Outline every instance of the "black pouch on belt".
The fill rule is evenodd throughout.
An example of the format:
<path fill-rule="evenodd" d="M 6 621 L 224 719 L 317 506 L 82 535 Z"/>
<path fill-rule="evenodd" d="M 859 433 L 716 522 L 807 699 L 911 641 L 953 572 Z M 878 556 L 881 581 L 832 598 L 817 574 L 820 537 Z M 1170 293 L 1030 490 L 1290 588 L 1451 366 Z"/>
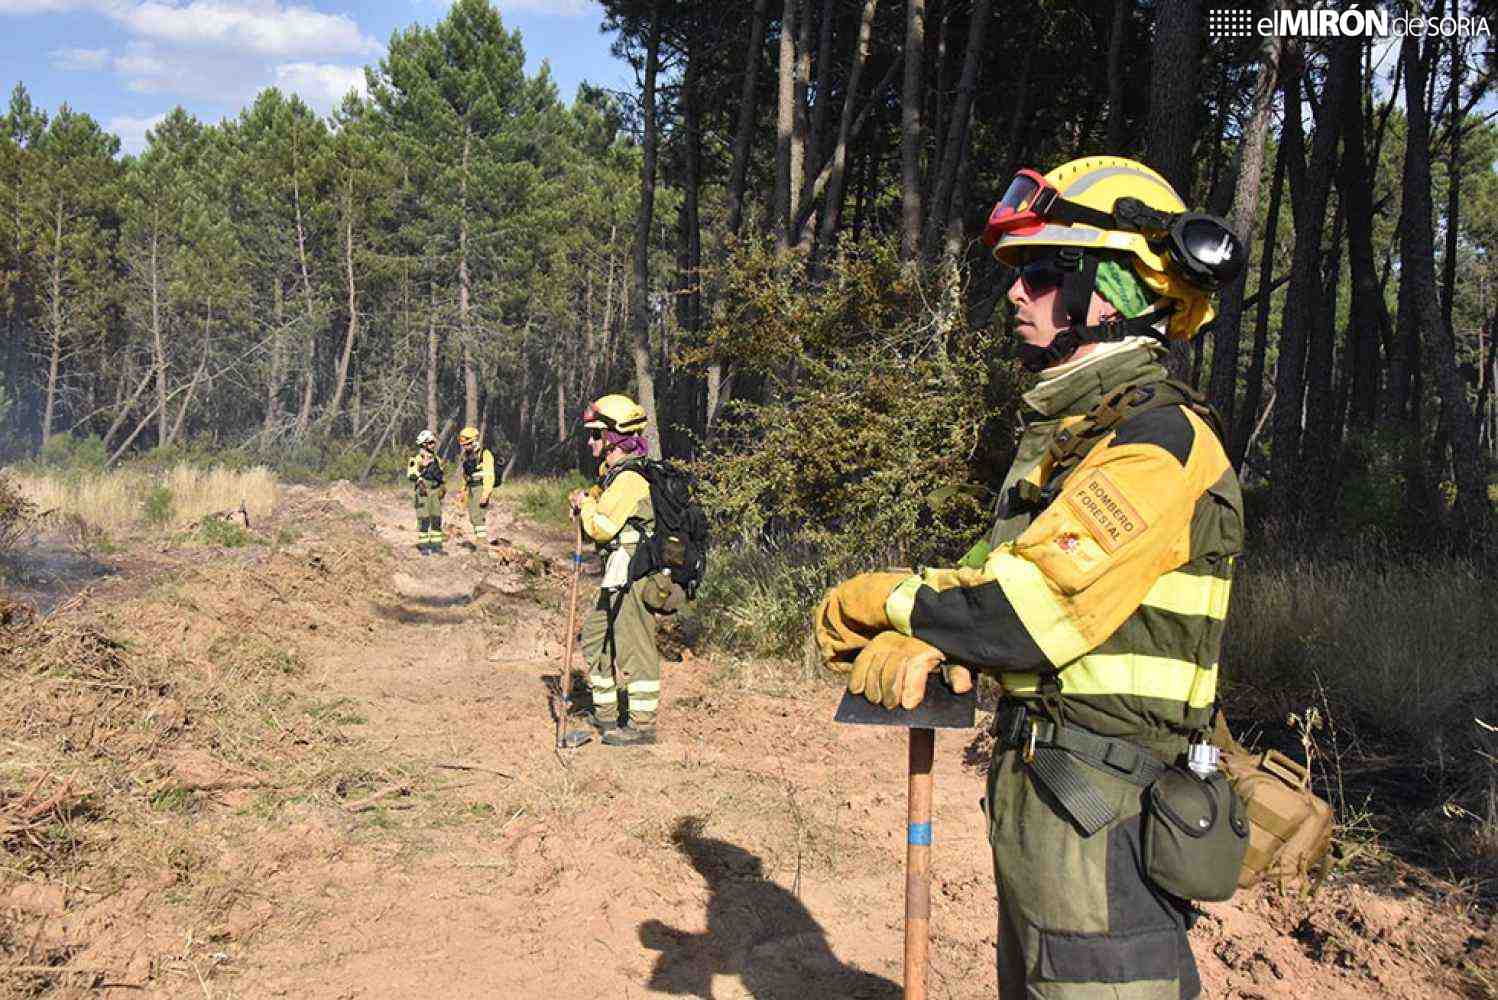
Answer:
<path fill-rule="evenodd" d="M 1182 765 L 1168 767 L 1146 790 L 1147 807 L 1142 822 L 1143 855 L 1147 874 L 1157 887 L 1186 900 L 1219 901 L 1229 899 L 1236 889 L 1240 869 L 1248 844 L 1249 828 L 1245 808 L 1221 770 L 1202 780 Z"/>

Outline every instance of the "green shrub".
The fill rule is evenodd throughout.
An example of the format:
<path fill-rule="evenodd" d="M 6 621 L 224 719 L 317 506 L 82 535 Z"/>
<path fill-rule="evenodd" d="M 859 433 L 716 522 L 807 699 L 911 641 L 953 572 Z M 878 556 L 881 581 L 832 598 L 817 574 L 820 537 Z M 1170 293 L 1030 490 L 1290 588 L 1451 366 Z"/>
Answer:
<path fill-rule="evenodd" d="M 94 471 L 103 469 L 108 459 L 108 452 L 101 438 L 96 435 L 77 437 L 65 433 L 51 436 L 43 445 L 36 459 L 38 464 L 57 470 L 73 470 Z"/>
<path fill-rule="evenodd" d="M 518 477 L 497 488 L 497 494 L 514 502 L 521 516 L 533 521 L 553 527 L 566 527 L 571 521 L 566 497 L 574 490 L 587 487 L 592 484 L 578 473 L 573 472 L 564 476 L 554 477 Z"/>
<path fill-rule="evenodd" d="M 173 519 L 175 505 L 173 491 L 164 484 L 157 484 L 150 489 L 143 500 L 143 520 L 148 525 L 156 526 L 168 523 Z"/>
<path fill-rule="evenodd" d="M 942 307 L 960 293 L 960 275 L 919 283 L 903 270 L 894 247 L 879 243 L 842 252 L 821 284 L 807 285 L 799 268 L 753 252 L 736 257 L 708 343 L 765 379 L 762 403 L 741 401 L 731 404 L 706 456 L 698 463 L 704 503 L 720 528 L 778 546 L 809 547 L 825 562 L 842 566 L 866 557 L 871 547 L 893 550 L 903 562 L 952 563 L 988 526 L 994 488 L 1013 440 L 1004 430 L 1017 391 L 1011 367 L 995 363 L 1003 339 L 996 330 L 970 327 L 961 309 Z"/>
<path fill-rule="evenodd" d="M 206 545 L 227 548 L 239 548 L 251 543 L 252 537 L 238 522 L 209 515 L 200 522 L 197 532 L 198 541 Z"/>

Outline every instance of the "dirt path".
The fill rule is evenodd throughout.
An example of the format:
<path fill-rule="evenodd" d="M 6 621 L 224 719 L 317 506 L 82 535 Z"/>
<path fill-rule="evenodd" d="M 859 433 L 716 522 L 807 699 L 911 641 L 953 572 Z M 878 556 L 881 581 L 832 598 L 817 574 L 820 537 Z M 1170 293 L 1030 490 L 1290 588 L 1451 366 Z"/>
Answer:
<path fill-rule="evenodd" d="M 498 529 L 518 550 L 511 566 L 451 544 L 447 557 L 415 557 L 413 517 L 402 493 L 341 489 L 326 499 L 365 512 L 392 553 L 387 587 L 350 604 L 360 620 L 310 632 L 299 651 L 313 684 L 384 775 L 399 773 L 409 794 L 393 791 L 364 812 L 293 796 L 257 819 L 249 792 L 218 797 L 238 825 L 233 845 L 212 845 L 212 816 L 204 818 L 204 852 L 249 884 L 215 929 L 186 931 L 194 975 L 152 979 L 146 990 L 95 991 L 78 996 L 258 998 L 565 998 L 683 996 L 703 998 L 898 998 L 901 992 L 905 744 L 902 733 L 831 725 L 839 689 L 785 664 L 693 659 L 666 663 L 658 746 L 618 750 L 595 743 L 560 757 L 554 749 L 545 684 L 560 668 L 569 535 L 497 513 Z M 1481 997 L 1473 970 L 1497 965 L 1488 916 L 1434 904 L 1410 882 L 1380 893 L 1336 879 L 1309 902 L 1256 891 L 1209 909 L 1192 934 L 1209 997 Z M 994 905 L 989 853 L 977 807 L 985 754 L 973 734 L 946 734 L 937 741 L 931 997 L 970 1000 L 993 997 Z M 217 944 L 194 948 L 193 935 L 207 933 Z"/>

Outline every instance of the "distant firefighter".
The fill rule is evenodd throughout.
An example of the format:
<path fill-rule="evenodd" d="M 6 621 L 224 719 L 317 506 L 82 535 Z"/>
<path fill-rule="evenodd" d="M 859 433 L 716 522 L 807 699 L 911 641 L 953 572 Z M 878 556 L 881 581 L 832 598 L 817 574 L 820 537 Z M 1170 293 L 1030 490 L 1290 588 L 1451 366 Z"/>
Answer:
<path fill-rule="evenodd" d="M 477 548 L 487 542 L 486 517 L 495 482 L 494 458 L 491 451 L 481 446 L 479 440 L 479 431 L 470 425 L 460 432 L 458 439 L 462 449 L 461 463 L 464 479 L 461 494 L 465 501 L 472 529 L 472 544 Z"/>
<path fill-rule="evenodd" d="M 408 460 L 407 478 L 413 485 L 418 528 L 417 551 L 423 555 L 443 555 L 442 502 L 446 492 L 444 463 L 436 453 L 437 439 L 431 430 L 424 429 L 417 436 L 418 452 Z"/>

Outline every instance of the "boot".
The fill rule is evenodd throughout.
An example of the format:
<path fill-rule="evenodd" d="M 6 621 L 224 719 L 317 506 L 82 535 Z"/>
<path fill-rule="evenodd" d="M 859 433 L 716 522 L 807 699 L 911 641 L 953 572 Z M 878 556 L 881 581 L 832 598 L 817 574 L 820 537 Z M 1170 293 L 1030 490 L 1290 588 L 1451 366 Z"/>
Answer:
<path fill-rule="evenodd" d="M 612 730 L 618 728 L 619 723 L 617 718 L 611 719 L 606 719 L 600 718 L 595 712 L 588 712 L 584 717 L 586 722 L 595 730 L 602 734 L 606 734 Z"/>
<path fill-rule="evenodd" d="M 607 746 L 625 747 L 650 746 L 656 744 L 656 734 L 654 726 L 639 726 L 631 722 L 604 732 L 602 742 Z"/>
<path fill-rule="evenodd" d="M 582 728 L 565 732 L 562 737 L 562 747 L 568 749 L 574 749 L 589 743 L 593 738 L 593 734 Z"/>

